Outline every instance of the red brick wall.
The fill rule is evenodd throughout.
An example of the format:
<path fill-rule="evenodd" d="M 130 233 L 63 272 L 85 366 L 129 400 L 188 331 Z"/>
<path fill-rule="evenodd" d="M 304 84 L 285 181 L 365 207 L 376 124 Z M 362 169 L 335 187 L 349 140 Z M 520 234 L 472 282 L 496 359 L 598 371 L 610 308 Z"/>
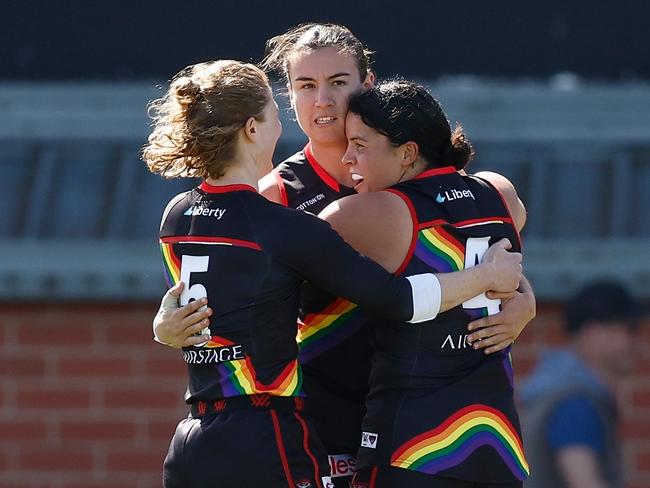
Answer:
<path fill-rule="evenodd" d="M 0 488 L 152 488 L 160 486 L 161 465 L 176 422 L 187 413 L 181 399 L 185 383 L 185 369 L 178 352 L 151 342 L 150 322 L 157 304 L 108 304 L 52 305 L 34 303 L 17 305 L 0 304 Z M 626 466 L 631 488 L 650 487 L 650 327 L 645 326 L 639 336 L 635 373 L 621 384 L 623 408 Z M 559 326 L 559 306 L 542 305 L 536 319 L 523 334 L 514 353 L 514 364 L 520 378 L 530 370 L 538 353 L 546 344 L 560 344 L 564 339 Z"/>

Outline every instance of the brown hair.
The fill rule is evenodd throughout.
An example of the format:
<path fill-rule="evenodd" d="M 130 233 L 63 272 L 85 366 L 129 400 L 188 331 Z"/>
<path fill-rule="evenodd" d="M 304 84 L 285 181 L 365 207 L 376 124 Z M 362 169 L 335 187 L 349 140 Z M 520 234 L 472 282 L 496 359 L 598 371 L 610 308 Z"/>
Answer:
<path fill-rule="evenodd" d="M 347 27 L 335 24 L 306 23 L 296 26 L 285 33 L 274 37 L 266 42 L 266 56 L 262 63 L 262 67 L 266 70 L 278 70 L 289 82 L 288 70 L 289 66 L 288 59 L 292 54 L 303 51 L 311 51 L 329 47 L 337 49 L 339 53 L 352 57 L 356 61 L 361 81 L 364 81 L 370 69 L 372 51 L 365 48 L 362 44 Z"/>
<path fill-rule="evenodd" d="M 168 178 L 183 177 L 219 178 L 223 175 L 227 166 L 235 156 L 237 134 L 250 117 L 263 121 L 263 113 L 270 96 L 268 78 L 262 70 L 251 64 L 230 60 L 219 60 L 192 65 L 181 70 L 171 81 L 169 90 L 163 97 L 152 102 L 149 107 L 149 114 L 153 120 L 153 130 L 142 152 L 142 157 L 151 171 Z"/>

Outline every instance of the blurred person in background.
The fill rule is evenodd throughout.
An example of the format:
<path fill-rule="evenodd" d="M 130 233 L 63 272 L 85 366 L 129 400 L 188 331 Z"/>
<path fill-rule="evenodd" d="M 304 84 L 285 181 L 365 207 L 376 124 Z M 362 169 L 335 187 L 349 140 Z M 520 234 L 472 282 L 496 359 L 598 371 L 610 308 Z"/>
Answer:
<path fill-rule="evenodd" d="M 565 305 L 565 325 L 571 337 L 570 345 L 566 348 L 547 352 L 521 389 L 524 437 L 532 473 L 525 486 L 529 488 L 615 488 L 623 485 L 616 396 L 616 385 L 630 369 L 633 349 L 633 334 L 640 315 L 639 307 L 625 287 L 617 281 L 598 281 L 586 285 Z"/>
<path fill-rule="evenodd" d="M 310 141 L 303 149 L 282 162 L 259 182 L 260 193 L 270 200 L 294 208 L 317 214 L 336 199 L 356 193 L 352 187 L 356 184 L 342 159 L 348 144 L 345 133 L 345 120 L 350 96 L 373 86 L 375 77 L 371 69 L 370 51 L 346 28 L 340 25 L 311 23 L 300 25 L 269 40 L 263 68 L 278 71 L 285 80 L 291 104 L 299 125 Z M 361 420 L 364 414 L 371 354 L 369 330 L 364 325 L 366 320 L 357 307 L 307 282 L 303 287 L 298 338 L 306 392 L 310 400 L 305 404 L 328 451 L 335 486 L 347 486 L 355 465 L 354 454 L 358 448 Z M 470 323 L 471 339 L 488 353 L 501 351 L 512 343 L 535 314 L 535 297 L 525 278 L 518 293 L 504 304 L 503 312 Z M 199 302 L 182 308 L 176 313 L 160 312 L 156 320 L 155 335 L 162 341 L 177 348 L 203 342 L 204 338 L 191 336 L 198 321 L 206 328 L 212 309 L 199 310 Z"/>

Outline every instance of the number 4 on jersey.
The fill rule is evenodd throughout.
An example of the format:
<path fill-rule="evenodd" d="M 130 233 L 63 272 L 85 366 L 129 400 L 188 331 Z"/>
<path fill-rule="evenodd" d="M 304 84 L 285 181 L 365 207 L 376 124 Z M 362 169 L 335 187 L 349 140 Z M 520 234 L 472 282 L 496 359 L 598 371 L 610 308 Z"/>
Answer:
<path fill-rule="evenodd" d="M 478 264 L 489 247 L 489 243 L 490 237 L 485 237 L 475 238 L 471 237 L 467 239 L 465 257 L 465 270 Z M 501 299 L 488 299 L 485 292 L 466 301 L 462 305 L 464 309 L 472 309 L 487 308 L 488 315 L 497 314 L 500 310 Z"/>
<path fill-rule="evenodd" d="M 191 301 L 206 297 L 207 299 L 207 290 L 202 284 L 196 283 L 190 287 L 189 285 L 192 272 L 193 273 L 207 272 L 209 263 L 209 256 L 198 256 L 182 255 L 180 279 L 186 285 L 181 294 L 180 299 L 180 306 L 186 305 Z M 207 327 L 196 335 L 210 334 L 210 329 Z M 207 341 L 195 346 L 200 347 L 207 343 Z M 208 306 L 204 306 L 199 310 L 204 310 Z"/>

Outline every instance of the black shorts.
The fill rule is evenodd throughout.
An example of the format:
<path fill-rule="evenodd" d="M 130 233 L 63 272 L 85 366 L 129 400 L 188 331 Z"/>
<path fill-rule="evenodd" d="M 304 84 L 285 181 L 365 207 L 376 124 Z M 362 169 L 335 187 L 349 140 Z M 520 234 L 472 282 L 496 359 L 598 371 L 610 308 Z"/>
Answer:
<path fill-rule="evenodd" d="M 401 488 L 405 487 L 414 488 L 523 488 L 523 482 L 519 481 L 508 483 L 501 483 L 493 484 L 467 481 L 426 474 L 416 471 L 388 466 L 375 467 L 363 469 L 356 473 L 351 484 L 351 488 Z"/>
<path fill-rule="evenodd" d="M 310 391 L 311 395 L 305 400 L 305 413 L 312 422 L 318 436 L 326 450 L 331 473 L 331 480 L 327 488 L 349 488 L 353 473 L 356 469 L 356 454 L 360 444 L 361 434 L 361 422 L 365 413 L 365 404 L 361 402 L 356 402 L 338 397 L 322 389 L 318 390 L 312 387 Z"/>
<path fill-rule="evenodd" d="M 247 407 L 213 412 L 197 417 L 193 414 L 180 422 L 173 437 L 164 463 L 163 488 L 256 488 L 260 487 L 279 488 L 323 488 L 322 478 L 329 475 L 325 452 L 301 413 L 291 408 L 276 409 L 277 404 L 264 408 Z"/>

